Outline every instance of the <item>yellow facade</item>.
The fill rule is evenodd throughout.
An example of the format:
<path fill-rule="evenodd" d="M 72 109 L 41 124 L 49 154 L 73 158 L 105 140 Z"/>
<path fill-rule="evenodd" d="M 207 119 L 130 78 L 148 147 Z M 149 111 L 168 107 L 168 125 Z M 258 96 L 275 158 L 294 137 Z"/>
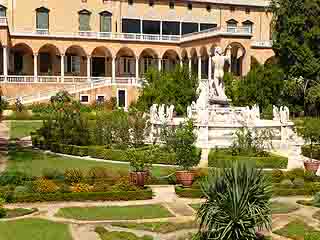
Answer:
<path fill-rule="evenodd" d="M 71 0 L 67 1 L 47 0 L 1 0 L 0 4 L 6 11 L 6 17 L 0 17 L 0 37 L 2 48 L 0 64 L 2 74 L 1 81 L 1 86 L 8 97 L 16 97 L 21 95 L 34 94 L 52 89 L 50 84 L 56 89 L 69 83 L 75 85 L 79 82 L 93 81 L 96 73 L 100 71 L 99 78 L 104 78 L 111 82 L 109 87 L 102 87 L 99 91 L 106 91 L 105 95 L 109 97 L 117 93 L 106 89 L 116 88 L 122 88 L 128 89 L 126 100 L 130 101 L 135 99 L 137 95 L 132 89 L 138 89 L 139 83 L 132 87 L 131 82 L 137 83 L 150 64 L 163 70 L 170 69 L 173 65 L 185 63 L 191 67 L 195 66 L 198 70 L 199 78 L 211 78 L 208 63 L 215 47 L 219 46 L 225 49 L 231 45 L 233 56 L 231 66 L 231 71 L 236 71 L 240 75 L 246 74 L 249 70 L 253 60 L 263 63 L 273 55 L 270 43 L 271 36 L 270 27 L 272 15 L 267 9 L 268 3 L 261 0 L 252 1 L 238 0 L 232 3 L 228 0 L 213 1 L 207 0 L 192 1 L 116 0 Z M 154 35 L 140 33 L 126 34 L 122 32 L 122 19 L 137 19 L 143 21 L 152 20 L 160 23 L 160 34 Z M 182 23 L 197 23 L 199 28 L 204 24 L 215 24 L 216 28 L 187 35 L 167 36 L 162 34 L 163 22 L 179 22 L 181 31 Z M 37 29 L 37 17 L 36 10 L 40 8 L 48 9 L 48 16 L 49 20 L 48 29 Z M 100 13 L 106 11 L 111 15 L 111 33 L 100 33 Z M 90 13 L 90 29 L 84 32 L 79 30 L 79 13 L 82 9 Z M 252 23 L 250 32 L 243 28 L 247 22 Z M 75 74 L 72 69 L 73 65 L 79 67 Z M 230 30 L 230 22 L 236 23 L 234 28 Z M 92 95 L 97 88 L 85 92 Z M 49 84 L 49 80 L 54 82 Z"/>

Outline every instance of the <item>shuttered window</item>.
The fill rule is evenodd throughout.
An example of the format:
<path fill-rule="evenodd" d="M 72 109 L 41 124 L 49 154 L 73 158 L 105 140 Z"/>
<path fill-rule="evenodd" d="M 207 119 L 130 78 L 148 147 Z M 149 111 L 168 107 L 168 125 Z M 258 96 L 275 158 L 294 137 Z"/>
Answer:
<path fill-rule="evenodd" d="M 0 5 L 0 17 L 6 17 L 6 7 Z"/>
<path fill-rule="evenodd" d="M 91 30 L 90 25 L 90 17 L 91 13 L 90 12 L 86 10 L 83 10 L 79 12 L 79 31 L 89 31 Z"/>
<path fill-rule="evenodd" d="M 36 10 L 36 28 L 39 29 L 49 29 L 49 10 L 45 8 L 41 7 Z"/>
<path fill-rule="evenodd" d="M 105 12 L 100 13 L 100 32 L 112 32 L 111 22 L 112 18 L 112 14 L 108 12 L 105 11 Z"/>

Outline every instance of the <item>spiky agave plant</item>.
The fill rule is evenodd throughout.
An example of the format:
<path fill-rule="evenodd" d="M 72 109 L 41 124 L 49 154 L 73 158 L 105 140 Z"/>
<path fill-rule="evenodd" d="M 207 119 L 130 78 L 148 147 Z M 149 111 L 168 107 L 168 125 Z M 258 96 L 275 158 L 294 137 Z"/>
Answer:
<path fill-rule="evenodd" d="M 207 200 L 200 208 L 197 215 L 200 224 L 198 236 L 199 239 L 236 240 L 251 240 L 256 239 L 256 230 L 264 228 L 270 230 L 272 221 L 271 216 L 270 200 L 271 196 L 271 187 L 269 181 L 266 179 L 261 170 L 244 161 L 235 161 L 229 166 L 217 171 L 210 173 L 207 179 L 202 184 L 202 189 Z"/>

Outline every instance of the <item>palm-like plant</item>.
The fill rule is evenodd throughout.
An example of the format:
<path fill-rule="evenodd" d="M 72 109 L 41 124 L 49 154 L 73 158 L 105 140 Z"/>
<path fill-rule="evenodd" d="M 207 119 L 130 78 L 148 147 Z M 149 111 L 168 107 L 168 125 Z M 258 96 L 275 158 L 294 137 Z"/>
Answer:
<path fill-rule="evenodd" d="M 208 179 L 202 183 L 202 189 L 207 199 L 205 203 L 200 208 L 198 212 L 198 217 L 200 224 L 198 236 L 200 239 L 239 240 L 251 240 L 256 239 L 256 230 L 264 228 L 271 230 L 271 210 L 269 201 L 271 197 L 271 188 L 269 183 L 263 174 L 261 170 L 255 168 L 248 163 L 241 161 L 235 161 L 232 165 L 221 170 L 217 170 L 214 174 L 210 173 Z"/>

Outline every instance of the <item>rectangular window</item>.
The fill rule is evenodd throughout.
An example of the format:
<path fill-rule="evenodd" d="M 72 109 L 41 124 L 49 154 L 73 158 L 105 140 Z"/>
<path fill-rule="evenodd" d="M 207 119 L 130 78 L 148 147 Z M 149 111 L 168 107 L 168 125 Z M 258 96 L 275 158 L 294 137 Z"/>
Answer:
<path fill-rule="evenodd" d="M 79 16 L 79 31 L 89 31 L 91 30 L 90 25 L 90 14 L 84 13 L 80 13 Z"/>
<path fill-rule="evenodd" d="M 138 19 L 122 19 L 122 32 L 125 33 L 139 33 L 141 32 L 140 25 L 140 20 Z"/>
<path fill-rule="evenodd" d="M 200 31 L 205 31 L 203 30 L 211 29 L 217 27 L 217 24 L 205 23 L 200 23 Z"/>
<path fill-rule="evenodd" d="M 65 70 L 66 73 L 75 73 L 79 74 L 80 72 L 80 56 L 71 56 L 69 55 L 64 57 L 66 58 L 65 61 L 66 65 Z"/>
<path fill-rule="evenodd" d="M 80 95 L 80 102 L 83 103 L 89 103 L 89 95 Z"/>
<path fill-rule="evenodd" d="M 227 23 L 227 32 L 235 33 L 237 28 L 237 24 L 235 23 Z"/>
<path fill-rule="evenodd" d="M 97 102 L 101 103 L 105 101 L 105 96 L 103 95 L 97 95 L 97 96 L 96 98 Z"/>
<path fill-rule="evenodd" d="M 246 32 L 250 33 L 254 32 L 252 30 L 252 24 L 243 24 L 243 28 L 244 27 Z"/>
<path fill-rule="evenodd" d="M 182 25 L 182 35 L 195 32 L 198 32 L 198 23 L 187 22 L 183 22 Z"/>
<path fill-rule="evenodd" d="M 126 91 L 124 90 L 118 90 L 117 98 L 118 100 L 118 107 L 126 107 Z"/>
<path fill-rule="evenodd" d="M 143 33 L 146 34 L 160 34 L 160 21 L 153 21 L 147 20 L 143 20 Z"/>
<path fill-rule="evenodd" d="M 6 17 L 6 8 L 2 7 L 0 7 L 0 17 Z"/>
<path fill-rule="evenodd" d="M 100 18 L 100 32 L 109 32 L 113 31 L 111 29 L 111 17 L 109 16 L 101 15 Z"/>
<path fill-rule="evenodd" d="M 49 29 L 49 13 L 47 12 L 42 11 L 38 11 L 36 17 L 36 28 L 39 29 Z"/>
<path fill-rule="evenodd" d="M 162 33 L 165 35 L 180 35 L 180 24 L 179 22 L 163 21 L 162 24 Z"/>

